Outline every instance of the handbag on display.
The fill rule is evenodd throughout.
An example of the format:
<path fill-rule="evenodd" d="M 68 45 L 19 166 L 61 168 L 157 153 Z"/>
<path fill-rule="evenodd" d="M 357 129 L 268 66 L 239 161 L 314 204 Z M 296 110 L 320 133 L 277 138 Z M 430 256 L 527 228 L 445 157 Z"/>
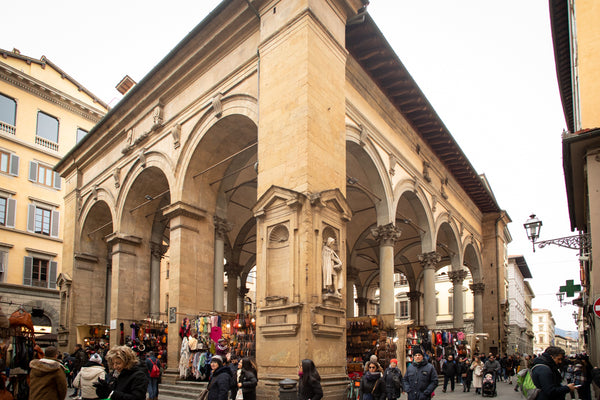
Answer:
<path fill-rule="evenodd" d="M 14 312 L 13 312 L 9 318 L 9 322 L 10 326 L 26 326 L 29 330 L 33 331 L 33 324 L 31 314 L 27 312 L 21 307 Z"/>

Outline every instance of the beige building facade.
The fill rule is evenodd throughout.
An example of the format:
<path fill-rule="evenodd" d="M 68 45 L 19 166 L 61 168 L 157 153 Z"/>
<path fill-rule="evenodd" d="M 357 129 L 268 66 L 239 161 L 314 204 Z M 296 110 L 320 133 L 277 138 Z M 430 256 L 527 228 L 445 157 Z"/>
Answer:
<path fill-rule="evenodd" d="M 472 281 L 474 330 L 489 333 L 485 351 L 505 351 L 507 336 L 505 274 L 509 217 L 498 205 L 484 176 L 478 175 L 358 0 L 256 2 L 225 0 L 180 43 L 56 166 L 66 183 L 64 273 L 72 277 L 72 285 L 61 287 L 65 292 L 66 325 L 61 335 L 67 348 L 76 338 L 76 326 L 101 319 L 110 324 L 111 344 L 116 342 L 120 323 L 169 313 L 169 332 L 176 333 L 184 316 L 211 311 L 237 312 L 249 272 L 256 267 L 256 355 L 260 373 L 259 398 L 274 398 L 279 380 L 296 377 L 299 360 L 310 357 L 318 365 L 327 398 L 342 398 L 346 383 L 346 317 L 366 315 L 374 281 L 379 285 L 379 314 L 393 317 L 395 310 L 394 274 L 404 273 L 410 288 L 411 309 L 421 326 L 436 328 L 435 274 L 445 267 L 455 292 L 464 292 L 467 275 Z M 452 328 L 465 327 L 464 296 L 453 296 Z M 169 369 L 177 367 L 180 338 L 175 334 L 168 335 Z M 168 259 L 169 281 L 160 278 Z M 332 263 L 332 251 L 338 255 L 341 268 Z"/>
<path fill-rule="evenodd" d="M 533 340 L 534 334 L 532 328 L 532 320 L 533 318 L 531 305 L 534 295 L 529 284 L 525 279 L 531 279 L 532 276 L 524 256 L 510 256 L 507 268 L 508 292 L 509 314 L 509 327 L 510 331 L 508 339 L 508 354 L 519 353 L 532 354 L 533 348 Z"/>
<path fill-rule="evenodd" d="M 536 354 L 542 354 L 547 347 L 556 345 L 555 338 L 555 322 L 551 311 L 546 309 L 533 309 L 533 331 L 534 335 L 533 342 L 533 352 Z"/>
<path fill-rule="evenodd" d="M 101 118 L 108 110 L 107 106 L 75 80 L 46 58 L 36 59 L 23 55 L 17 50 L 10 51 L 0 49 L 0 273 L 0 295 L 4 301 L 14 303 L 3 306 L 3 311 L 10 315 L 19 305 L 29 312 L 33 312 L 34 323 L 40 330 L 50 334 L 54 341 L 59 328 L 59 294 L 56 283 L 62 267 L 63 221 L 65 214 L 63 180 L 52 168 Z"/>

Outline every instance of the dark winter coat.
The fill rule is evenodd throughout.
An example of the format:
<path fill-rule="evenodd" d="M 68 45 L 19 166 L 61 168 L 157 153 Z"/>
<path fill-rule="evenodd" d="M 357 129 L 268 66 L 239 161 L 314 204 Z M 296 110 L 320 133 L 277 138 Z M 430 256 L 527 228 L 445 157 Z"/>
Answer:
<path fill-rule="evenodd" d="M 402 390 L 402 381 L 403 377 L 401 371 L 397 367 L 393 368 L 389 367 L 384 372 L 383 378 L 385 385 L 385 389 L 387 397 L 396 399 L 401 396 Z"/>
<path fill-rule="evenodd" d="M 360 386 L 359 390 L 360 400 L 364 399 L 366 394 L 371 394 L 373 399 L 374 400 L 385 400 L 386 394 L 385 382 L 384 382 L 382 374 L 378 372 L 373 373 L 367 372 L 362 377 Z"/>
<path fill-rule="evenodd" d="M 569 387 L 562 385 L 562 376 L 558 367 L 550 355 L 544 352 L 541 356 L 534 359 L 530 373 L 533 383 L 541 390 L 538 395 L 536 400 L 564 400 L 566 394 L 570 392 Z"/>
<path fill-rule="evenodd" d="M 304 384 L 301 378 L 299 382 L 298 396 L 298 400 L 319 400 L 323 398 L 323 392 L 322 387 L 320 381 L 316 380 L 311 380 Z"/>
<path fill-rule="evenodd" d="M 471 370 L 470 365 L 470 364 L 466 362 L 462 362 L 461 364 L 460 362 L 460 370 L 463 382 L 471 382 L 473 378 L 473 370 Z M 466 374 L 466 376 L 462 375 Z"/>
<path fill-rule="evenodd" d="M 446 376 L 452 377 L 455 376 L 459 373 L 459 366 L 455 360 L 447 360 L 443 365 L 442 369 L 442 373 Z"/>
<path fill-rule="evenodd" d="M 239 377 L 239 381 L 242 385 L 241 389 L 244 397 L 244 399 L 256 399 L 256 388 L 258 380 L 255 374 L 251 371 L 242 370 Z"/>
<path fill-rule="evenodd" d="M 419 363 L 414 362 L 409 365 L 403 379 L 403 389 L 407 394 L 407 400 L 429 400 L 436 387 L 438 386 L 438 376 L 433 365 L 424 360 Z"/>
<path fill-rule="evenodd" d="M 29 400 L 64 400 L 67 393 L 67 382 L 64 367 L 58 361 L 51 359 L 44 358 L 40 360 L 32 360 L 29 365 L 30 369 L 30 385 Z"/>
<path fill-rule="evenodd" d="M 70 356 L 74 358 L 73 366 L 72 370 L 75 371 L 79 371 L 84 365 L 88 360 L 88 358 L 86 352 L 82 349 L 78 349 Z"/>
<path fill-rule="evenodd" d="M 111 400 L 145 400 L 148 386 L 149 380 L 146 368 L 144 364 L 139 364 L 130 369 L 123 369 L 119 375 L 111 381 L 113 386 L 113 392 Z"/>
<path fill-rule="evenodd" d="M 227 366 L 222 366 L 214 370 L 209 383 L 208 390 L 208 400 L 228 400 L 228 394 L 232 386 L 232 382 L 233 378 L 231 374 L 231 369 Z"/>

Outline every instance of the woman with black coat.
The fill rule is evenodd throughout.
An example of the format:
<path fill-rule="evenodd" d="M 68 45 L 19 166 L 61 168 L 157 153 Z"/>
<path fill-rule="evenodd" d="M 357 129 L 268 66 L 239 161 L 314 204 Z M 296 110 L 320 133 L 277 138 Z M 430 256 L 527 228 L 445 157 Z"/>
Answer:
<path fill-rule="evenodd" d="M 383 379 L 381 367 L 376 362 L 368 362 L 368 371 L 362 376 L 359 391 L 359 400 L 385 400 L 386 392 L 385 383 Z"/>
<path fill-rule="evenodd" d="M 106 357 L 109 367 L 112 371 L 107 380 L 101 379 L 95 384 L 97 396 L 102 399 L 109 398 L 113 400 L 145 400 L 149 381 L 147 372 L 145 366 L 139 363 L 137 356 L 132 349 L 127 346 L 115 346 L 107 353 Z"/>
<path fill-rule="evenodd" d="M 320 381 L 320 376 L 316 369 L 313 361 L 309 359 L 305 359 L 301 362 L 299 374 L 299 379 L 298 400 L 321 400 L 323 397 L 323 393 Z"/>
<path fill-rule="evenodd" d="M 210 366 L 212 371 L 208 386 L 208 400 L 228 400 L 228 394 L 234 381 L 232 375 L 231 369 L 228 365 L 223 365 L 223 360 L 220 355 L 216 355 L 211 358 Z"/>
<path fill-rule="evenodd" d="M 238 368 L 240 371 L 237 387 L 242 390 L 243 398 L 245 400 L 256 400 L 256 388 L 258 380 L 257 377 L 257 372 L 252 362 L 249 358 L 244 358 L 239 361 Z"/>

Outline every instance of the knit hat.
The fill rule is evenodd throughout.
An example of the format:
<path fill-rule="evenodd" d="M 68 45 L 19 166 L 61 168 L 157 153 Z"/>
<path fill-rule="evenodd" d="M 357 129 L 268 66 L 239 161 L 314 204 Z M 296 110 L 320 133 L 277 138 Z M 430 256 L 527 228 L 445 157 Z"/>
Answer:
<path fill-rule="evenodd" d="M 216 355 L 211 358 L 211 362 L 217 362 L 221 367 L 223 364 L 223 360 L 221 356 L 217 355 Z"/>
<path fill-rule="evenodd" d="M 419 354 L 423 355 L 423 353 L 421 349 L 419 348 L 416 348 L 412 349 L 412 353 L 413 357 L 414 355 Z"/>
<path fill-rule="evenodd" d="M 393 363 L 398 364 L 398 360 L 396 359 L 392 359 L 391 358 L 390 363 Z"/>
<path fill-rule="evenodd" d="M 95 353 L 96 354 L 92 354 L 89 360 L 90 362 L 94 362 L 98 364 L 102 364 L 102 360 L 101 356 Z"/>

